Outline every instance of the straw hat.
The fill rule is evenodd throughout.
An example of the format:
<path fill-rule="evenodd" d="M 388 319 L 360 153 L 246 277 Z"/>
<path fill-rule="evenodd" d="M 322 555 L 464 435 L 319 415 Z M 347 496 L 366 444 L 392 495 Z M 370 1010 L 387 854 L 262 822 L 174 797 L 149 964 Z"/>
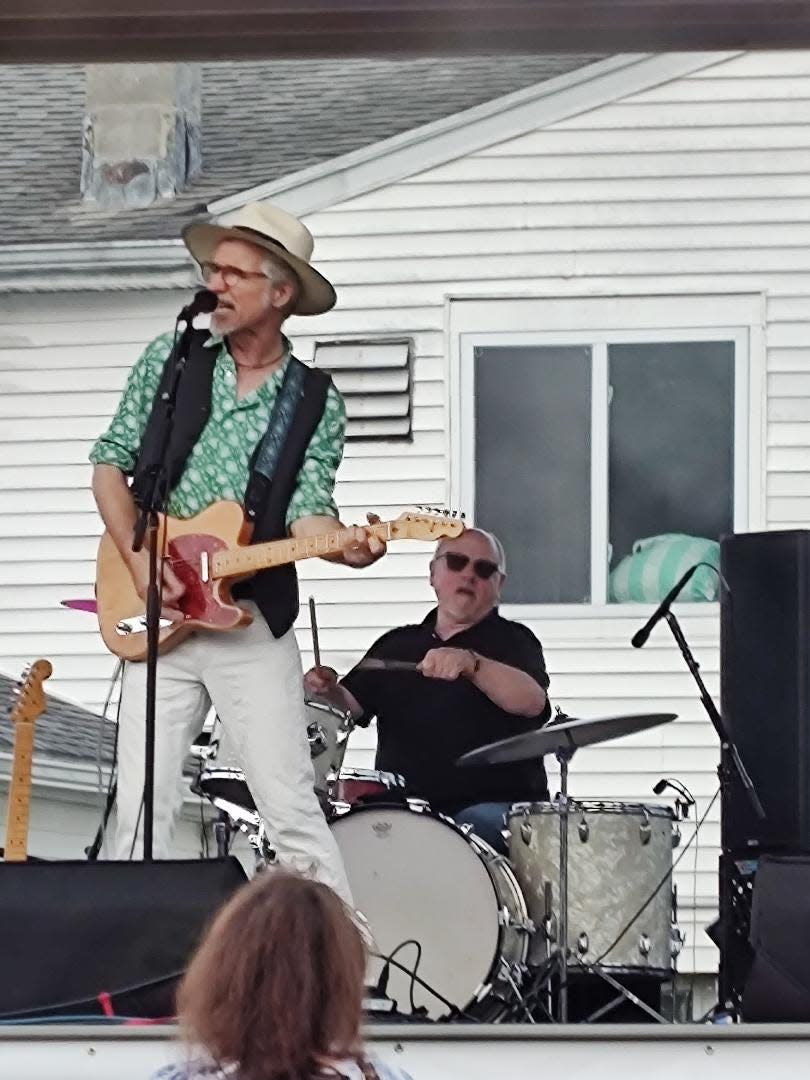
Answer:
<path fill-rule="evenodd" d="M 235 239 L 250 243 L 271 253 L 276 259 L 287 264 L 296 274 L 302 285 L 294 313 L 304 315 L 320 314 L 332 308 L 337 300 L 332 284 L 310 265 L 314 242 L 311 233 L 298 219 L 265 201 L 247 205 L 222 219 L 220 223 L 193 222 L 182 229 L 182 238 L 194 259 L 200 264 L 212 260 L 217 245 L 224 240 Z"/>

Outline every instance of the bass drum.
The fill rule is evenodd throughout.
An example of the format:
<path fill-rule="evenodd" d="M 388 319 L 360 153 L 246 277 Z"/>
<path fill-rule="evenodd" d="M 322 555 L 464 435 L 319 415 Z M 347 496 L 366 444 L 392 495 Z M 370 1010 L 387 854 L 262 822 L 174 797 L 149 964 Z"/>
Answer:
<path fill-rule="evenodd" d="M 496 1020 L 515 1000 L 514 989 L 522 980 L 528 947 L 530 925 L 520 888 L 506 861 L 481 840 L 417 802 L 406 806 L 359 806 L 332 821 L 332 830 L 341 852 L 356 905 L 368 921 L 379 955 L 392 957 L 408 971 L 390 965 L 386 990 L 401 1014 L 422 1010 L 434 1021 L 457 1010 L 479 1020 Z M 371 985 L 378 985 L 384 961 L 372 957 L 368 974 Z M 450 1007 L 410 977 L 411 971 L 443 997 Z"/>
<path fill-rule="evenodd" d="M 679 838 L 670 808 L 663 806 L 617 802 L 572 800 L 569 807 L 568 850 L 568 937 L 571 967 L 598 963 L 615 974 L 648 974 L 667 979 L 671 974 L 679 938 L 673 927 L 672 851 Z M 559 862 L 560 820 L 556 805 L 549 803 L 516 804 L 507 815 L 510 859 L 537 927 L 531 950 L 531 964 L 540 965 L 556 947 L 556 933 L 559 916 Z"/>

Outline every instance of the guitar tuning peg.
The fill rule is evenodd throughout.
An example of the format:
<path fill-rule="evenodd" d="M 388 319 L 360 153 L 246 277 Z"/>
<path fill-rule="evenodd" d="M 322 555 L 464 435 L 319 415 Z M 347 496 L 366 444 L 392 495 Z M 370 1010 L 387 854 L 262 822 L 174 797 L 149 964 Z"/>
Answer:
<path fill-rule="evenodd" d="M 460 515 L 461 520 L 464 521 L 466 518 L 466 514 L 463 512 L 461 512 Z"/>

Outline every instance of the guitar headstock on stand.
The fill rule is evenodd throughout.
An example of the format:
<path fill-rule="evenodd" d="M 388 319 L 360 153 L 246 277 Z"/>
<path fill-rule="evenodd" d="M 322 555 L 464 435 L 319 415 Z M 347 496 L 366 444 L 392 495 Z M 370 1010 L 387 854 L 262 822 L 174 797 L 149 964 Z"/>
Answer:
<path fill-rule="evenodd" d="M 28 824 L 29 816 L 34 722 L 45 709 L 46 701 L 42 683 L 52 675 L 52 665 L 48 660 L 38 659 L 24 672 L 16 693 L 16 699 L 10 710 L 10 718 L 14 726 L 14 743 L 9 794 L 4 856 L 6 862 L 24 862 L 27 858 Z"/>
<path fill-rule="evenodd" d="M 44 710 L 46 703 L 43 684 L 52 674 L 52 665 L 48 660 L 40 659 L 33 662 L 23 673 L 18 688 L 15 693 L 16 700 L 11 709 L 10 718 L 14 724 L 33 723 Z"/>

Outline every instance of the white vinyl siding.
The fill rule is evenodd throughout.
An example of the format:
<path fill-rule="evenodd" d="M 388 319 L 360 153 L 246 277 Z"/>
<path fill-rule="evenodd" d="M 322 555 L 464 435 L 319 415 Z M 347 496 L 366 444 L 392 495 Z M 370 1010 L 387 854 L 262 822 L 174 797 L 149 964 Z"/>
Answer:
<path fill-rule="evenodd" d="M 461 391 L 451 378 L 456 344 L 451 331 L 454 307 L 503 304 L 501 315 L 516 334 L 531 329 L 520 319 L 521 300 L 599 298 L 607 312 L 625 309 L 638 297 L 655 297 L 690 312 L 699 325 L 748 327 L 757 359 L 746 389 L 757 402 L 748 435 L 748 527 L 810 527 L 810 172 L 810 53 L 748 54 L 707 66 L 701 71 L 480 150 L 313 215 L 310 220 L 324 267 L 337 283 L 344 326 L 399 328 L 408 311 L 421 331 L 445 331 L 447 431 L 451 446 L 446 477 L 448 503 L 459 498 L 458 470 L 471 465 L 457 454 Z M 680 715 L 675 724 L 577 754 L 572 765 L 572 790 L 579 795 L 655 802 L 651 787 L 660 776 L 677 775 L 693 790 L 702 813 L 716 788 L 717 741 L 668 629 L 659 626 L 643 650 L 632 650 L 628 641 L 651 609 L 622 604 L 622 609 L 537 613 L 528 620 L 545 645 L 553 700 L 577 717 L 672 709 Z M 719 819 L 716 803 L 701 834 L 697 860 L 691 848 L 677 870 L 682 922 L 688 939 L 680 969 L 713 970 L 716 953 L 702 931 L 715 911 Z M 719 634 L 717 605 L 681 605 L 677 610 L 710 691 L 719 703 Z M 721 302 L 745 305 L 745 316 L 726 323 Z M 652 324 L 662 335 L 676 324 L 663 318 Z"/>
<path fill-rule="evenodd" d="M 361 521 L 369 508 L 388 518 L 410 503 L 454 505 L 454 443 L 460 400 L 451 378 L 451 312 L 456 301 L 599 297 L 608 309 L 644 295 L 675 298 L 694 313 L 718 296 L 756 298 L 756 317 L 723 324 L 748 327 L 760 338 L 760 415 L 752 418 L 749 451 L 749 525 L 810 527 L 810 53 L 779 52 L 707 61 L 703 69 L 553 123 L 490 145 L 308 216 L 318 266 L 337 286 L 338 306 L 324 317 L 291 320 L 290 332 L 302 360 L 311 361 L 315 341 L 393 337 L 413 339 L 413 443 L 350 443 L 338 478 L 338 502 L 345 521 Z M 86 450 L 112 411 L 126 369 L 147 337 L 165 329 L 181 303 L 180 294 L 114 294 L 0 298 L 0 666 L 11 673 L 35 655 L 49 656 L 55 665 L 53 687 L 98 707 L 112 663 L 100 648 L 91 617 L 59 609 L 60 598 L 90 593 L 98 523 L 87 484 Z M 556 612 L 528 619 L 546 647 L 552 699 L 576 717 L 670 709 L 680 715 L 675 724 L 579 753 L 571 766 L 573 793 L 651 802 L 653 782 L 668 774 L 684 779 L 704 809 L 716 786 L 717 741 L 665 626 L 657 628 L 644 650 L 631 650 L 629 638 L 650 611 L 621 609 Z M 383 630 L 422 617 L 430 603 L 426 545 L 400 544 L 372 568 L 357 574 L 319 561 L 302 569 L 302 598 L 316 595 L 323 660 L 344 671 Z M 678 869 L 682 922 L 689 938 L 680 969 L 690 969 L 695 939 L 697 969 L 712 970 L 716 955 L 704 934 L 692 935 L 691 896 L 696 889 L 698 928 L 710 921 L 716 900 L 717 806 L 701 836 L 696 875 L 690 850 Z M 710 690 L 719 701 L 719 637 L 716 605 L 683 611 L 683 626 Z M 348 762 L 368 764 L 373 731 L 354 735 Z M 312 660 L 305 603 L 300 624 L 305 666 Z"/>

